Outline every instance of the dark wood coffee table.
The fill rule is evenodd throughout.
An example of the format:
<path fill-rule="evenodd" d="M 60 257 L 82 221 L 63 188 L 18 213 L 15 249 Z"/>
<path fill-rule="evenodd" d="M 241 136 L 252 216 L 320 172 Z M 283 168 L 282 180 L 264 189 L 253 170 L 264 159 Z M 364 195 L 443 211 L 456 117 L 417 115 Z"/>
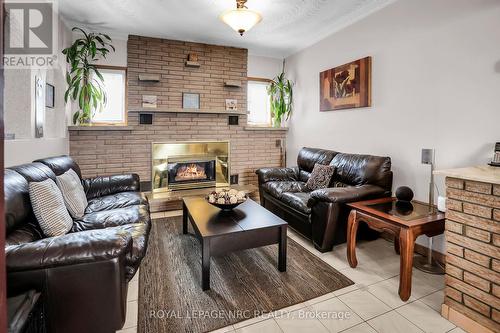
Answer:
<path fill-rule="evenodd" d="M 358 265 L 355 251 L 356 241 L 356 235 L 359 223 L 364 222 L 372 229 L 379 231 L 387 231 L 391 233 L 395 236 L 394 246 L 396 253 L 400 254 L 400 272 L 399 295 L 403 301 L 409 300 L 411 293 L 412 267 L 415 239 L 422 234 L 432 237 L 443 233 L 445 229 L 445 214 L 438 211 L 433 207 L 430 208 L 428 204 L 417 201 L 413 201 L 409 204 L 398 203 L 396 198 L 382 198 L 373 200 L 351 203 L 348 204 L 352 209 L 349 215 L 347 231 L 347 255 L 350 266 L 354 268 Z"/>
<path fill-rule="evenodd" d="M 240 205 L 232 211 L 226 212 L 210 204 L 202 197 L 188 197 L 183 199 L 183 234 L 188 233 L 188 220 L 190 221 L 196 236 L 200 240 L 202 249 L 202 290 L 210 289 L 210 257 L 240 250 L 260 247 L 277 243 L 279 247 L 278 252 L 278 270 L 282 272 L 286 271 L 287 233 L 287 222 L 278 217 L 250 199 Z"/>

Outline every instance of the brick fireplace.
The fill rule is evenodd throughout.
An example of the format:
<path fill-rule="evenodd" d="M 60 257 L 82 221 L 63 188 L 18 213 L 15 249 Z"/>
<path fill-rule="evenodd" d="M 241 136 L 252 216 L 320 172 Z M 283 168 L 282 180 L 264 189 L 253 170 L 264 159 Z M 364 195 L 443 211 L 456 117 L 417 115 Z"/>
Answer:
<path fill-rule="evenodd" d="M 187 189 L 218 186 L 229 186 L 230 167 L 229 169 L 230 156 L 229 141 L 188 141 L 186 142 L 153 143 L 152 148 L 152 191 Z"/>
<path fill-rule="evenodd" d="M 280 166 L 284 157 L 286 130 L 250 128 L 247 124 L 246 105 L 247 49 L 135 36 L 129 36 L 127 77 L 128 85 L 127 101 L 128 107 L 128 126 L 110 127 L 70 127 L 70 154 L 79 164 L 85 177 L 110 174 L 135 172 L 139 174 L 142 182 L 152 184 L 152 146 L 153 142 L 198 141 L 229 141 L 231 159 L 229 167 L 231 174 L 239 175 L 239 184 L 257 184 L 255 169 L 266 166 Z M 238 125 L 229 125 L 228 114 L 224 114 L 225 106 L 225 99 L 238 99 Z M 200 97 L 200 110 L 182 110 L 182 93 L 198 93 Z M 157 95 L 157 109 L 142 109 L 142 95 Z M 186 66 L 187 55 L 194 52 L 198 54 L 199 67 L 195 68 Z M 153 123 L 148 125 L 139 123 L 139 116 L 141 112 L 153 113 Z M 160 77 L 158 82 L 140 81 L 139 75 L 152 74 Z M 242 84 L 238 87 L 225 85 L 227 81 L 236 81 Z"/>

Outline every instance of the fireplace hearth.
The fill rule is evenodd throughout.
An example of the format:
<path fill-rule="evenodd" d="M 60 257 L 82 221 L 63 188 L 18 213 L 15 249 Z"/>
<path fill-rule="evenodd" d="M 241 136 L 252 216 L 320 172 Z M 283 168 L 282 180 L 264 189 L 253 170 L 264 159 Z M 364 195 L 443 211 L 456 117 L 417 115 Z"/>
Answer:
<path fill-rule="evenodd" d="M 229 185 L 229 142 L 225 141 L 207 142 L 184 142 L 162 143 L 153 143 L 152 184 L 153 191 L 189 189 L 206 187 L 225 186 Z"/>

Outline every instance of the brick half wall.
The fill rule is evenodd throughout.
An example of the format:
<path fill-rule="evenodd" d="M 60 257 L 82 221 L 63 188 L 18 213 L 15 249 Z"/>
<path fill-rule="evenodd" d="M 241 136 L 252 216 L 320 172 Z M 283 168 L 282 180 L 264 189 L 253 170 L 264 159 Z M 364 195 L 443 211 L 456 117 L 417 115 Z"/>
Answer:
<path fill-rule="evenodd" d="M 446 229 L 447 252 L 446 257 L 446 275 L 445 304 L 485 327 L 495 332 L 500 331 L 500 185 L 472 181 L 448 177 L 446 180 L 447 194 Z"/>

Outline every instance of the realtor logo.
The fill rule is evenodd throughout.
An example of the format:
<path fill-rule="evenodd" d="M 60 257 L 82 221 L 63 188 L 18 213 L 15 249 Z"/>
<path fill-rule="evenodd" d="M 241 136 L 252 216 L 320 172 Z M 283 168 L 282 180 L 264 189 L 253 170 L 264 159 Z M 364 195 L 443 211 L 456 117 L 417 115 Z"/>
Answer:
<path fill-rule="evenodd" d="M 54 63 L 56 58 L 54 45 L 57 40 L 57 13 L 55 3 L 52 1 L 33 0 L 28 2 L 20 0 L 9 0 L 5 2 L 5 37 L 3 65 L 6 67 L 43 68 L 51 67 Z"/>

